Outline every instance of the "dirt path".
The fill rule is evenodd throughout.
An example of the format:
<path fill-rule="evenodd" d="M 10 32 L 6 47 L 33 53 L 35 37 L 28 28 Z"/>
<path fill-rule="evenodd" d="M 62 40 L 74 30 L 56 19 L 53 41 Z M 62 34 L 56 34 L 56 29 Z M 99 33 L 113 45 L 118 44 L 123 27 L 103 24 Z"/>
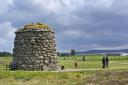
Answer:
<path fill-rule="evenodd" d="M 97 68 L 99 69 L 67 69 L 63 70 L 51 71 L 40 71 L 43 72 L 71 72 L 84 71 L 95 71 L 102 70 L 106 70 L 119 69 L 128 69 L 128 67 L 116 67 L 114 68 L 105 69 L 99 68 L 101 69 Z M 37 71 L 29 71 L 30 72 L 39 72 Z M 12 71 L 10 72 L 14 72 L 16 71 Z M 28 72 L 28 71 L 24 71 L 24 72 Z M 4 68 L 4 70 L 5 70 L 5 69 Z"/>
<path fill-rule="evenodd" d="M 84 71 L 89 71 L 102 70 L 106 70 L 108 69 L 104 69 L 100 68 L 102 69 L 68 69 L 56 71 L 43 71 L 46 72 L 71 72 Z M 114 68 L 110 68 L 107 70 L 118 69 L 123 69 L 128 68 L 128 67 L 116 67 Z"/>
<path fill-rule="evenodd" d="M 66 70 L 61 70 L 61 72 L 65 72 L 78 71 L 85 71 L 98 70 L 105 70 L 103 69 L 64 69 Z M 114 68 L 109 68 L 110 70 L 113 69 L 119 69 L 128 68 L 128 67 L 116 67 Z"/>
<path fill-rule="evenodd" d="M 41 71 L 44 72 L 69 72 L 82 71 L 89 71 L 102 70 L 108 70 L 106 69 L 99 68 L 95 69 L 96 68 L 92 69 L 94 68 L 90 69 L 68 69 L 55 71 Z M 128 67 L 116 67 L 112 68 L 107 69 L 109 70 L 116 69 L 128 69 Z M 115 63 L 118 64 L 128 64 L 128 63 Z M 3 70 L 4 69 L 5 71 L 5 68 L 2 69 Z M 114 63 L 113 61 L 112 63 Z M 32 72 L 34 72 L 33 70 Z M 35 72 L 36 72 L 36 71 L 35 70 Z M 1 70 L 1 69 L 0 69 L 0 70 Z"/>

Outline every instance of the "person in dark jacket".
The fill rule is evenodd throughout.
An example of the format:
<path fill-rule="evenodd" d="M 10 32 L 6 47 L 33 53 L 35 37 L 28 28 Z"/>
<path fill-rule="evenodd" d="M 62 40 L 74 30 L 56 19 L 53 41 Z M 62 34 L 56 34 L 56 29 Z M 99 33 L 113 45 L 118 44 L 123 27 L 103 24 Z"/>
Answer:
<path fill-rule="evenodd" d="M 108 55 L 107 55 L 105 59 L 105 65 L 108 70 L 108 68 L 109 60 Z"/>
<path fill-rule="evenodd" d="M 105 61 L 105 57 L 103 57 L 102 60 L 102 68 L 104 69 L 106 65 L 104 64 L 106 64 Z"/>

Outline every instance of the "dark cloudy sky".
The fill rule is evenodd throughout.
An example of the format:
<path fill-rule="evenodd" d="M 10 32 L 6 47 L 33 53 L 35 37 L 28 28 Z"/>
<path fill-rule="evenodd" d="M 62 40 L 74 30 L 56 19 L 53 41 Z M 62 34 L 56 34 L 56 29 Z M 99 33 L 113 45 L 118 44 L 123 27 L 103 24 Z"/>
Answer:
<path fill-rule="evenodd" d="M 59 51 L 66 50 L 74 49 L 78 50 L 99 49 L 123 49 L 128 48 L 128 0 L 0 0 L 0 47 L 0 51 L 8 51 L 12 52 L 14 39 L 15 35 L 14 32 L 20 27 L 28 23 L 33 22 L 42 22 L 47 24 L 54 28 L 56 38 L 57 48 Z"/>

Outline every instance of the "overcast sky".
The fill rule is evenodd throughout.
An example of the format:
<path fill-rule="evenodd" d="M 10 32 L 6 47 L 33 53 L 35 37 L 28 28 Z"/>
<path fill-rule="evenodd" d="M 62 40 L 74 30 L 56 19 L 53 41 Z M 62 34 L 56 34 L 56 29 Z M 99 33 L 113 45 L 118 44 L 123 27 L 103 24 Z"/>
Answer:
<path fill-rule="evenodd" d="M 14 32 L 20 27 L 28 23 L 35 22 L 40 22 L 45 23 L 54 28 L 56 38 L 57 48 L 59 51 L 66 50 L 74 49 L 79 50 L 100 49 L 124 49 L 128 48 L 128 0 L 0 0 L 0 47 L 0 51 L 8 51 L 12 52 L 14 39 L 15 35 Z"/>

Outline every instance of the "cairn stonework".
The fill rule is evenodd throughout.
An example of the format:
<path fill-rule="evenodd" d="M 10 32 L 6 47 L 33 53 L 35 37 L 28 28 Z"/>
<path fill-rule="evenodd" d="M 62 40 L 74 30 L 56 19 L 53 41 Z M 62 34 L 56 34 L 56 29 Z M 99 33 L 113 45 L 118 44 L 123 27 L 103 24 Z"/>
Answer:
<path fill-rule="evenodd" d="M 13 54 L 13 63 L 16 63 L 17 65 L 19 70 L 57 70 L 57 62 L 58 64 L 56 49 L 55 39 L 53 30 L 49 27 L 47 25 L 39 23 L 35 23 L 37 24 L 30 24 L 26 25 L 22 28 L 18 30 L 15 32 L 16 34 L 14 45 Z"/>

